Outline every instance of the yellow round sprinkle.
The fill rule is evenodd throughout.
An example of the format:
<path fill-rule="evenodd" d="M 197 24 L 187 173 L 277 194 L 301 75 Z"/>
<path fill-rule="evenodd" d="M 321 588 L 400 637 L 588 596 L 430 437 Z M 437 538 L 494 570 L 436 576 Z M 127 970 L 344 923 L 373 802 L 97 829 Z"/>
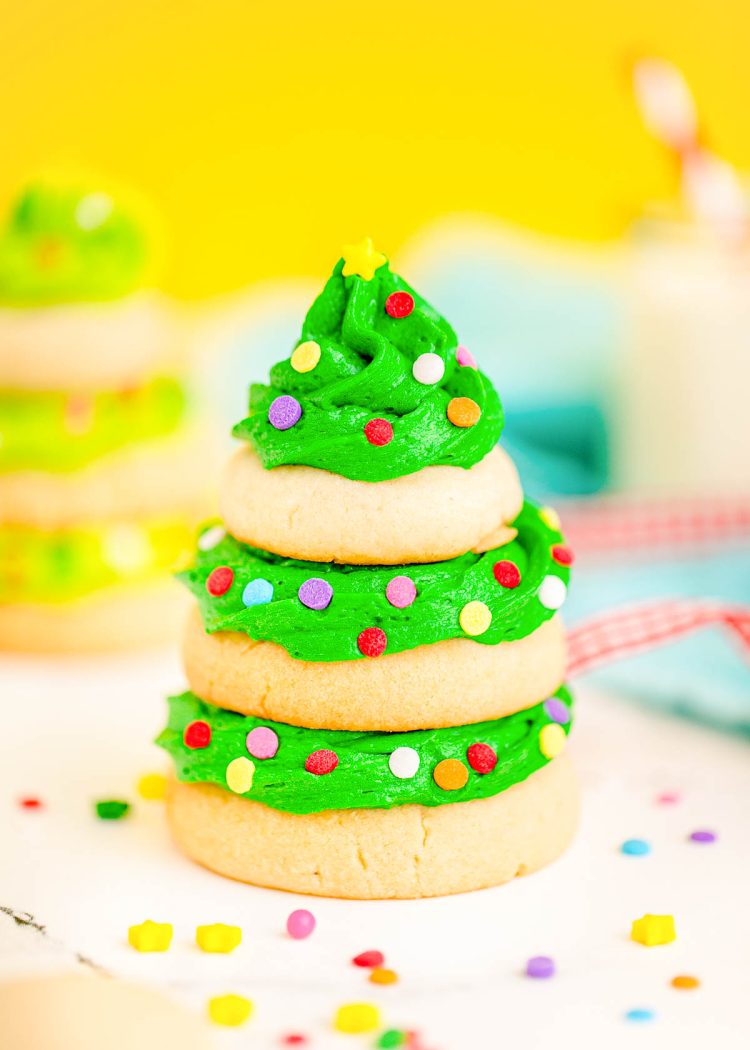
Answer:
<path fill-rule="evenodd" d="M 166 779 L 161 773 L 149 773 L 141 776 L 137 783 L 137 791 L 140 796 L 147 800 L 160 800 L 164 798 L 166 793 Z"/>
<path fill-rule="evenodd" d="M 158 923 L 147 920 L 138 925 L 131 926 L 128 931 L 128 942 L 136 950 L 140 952 L 166 952 L 170 946 L 173 935 L 173 928 L 171 924 L 165 923 Z"/>
<path fill-rule="evenodd" d="M 462 428 L 468 428 L 475 425 L 479 420 L 481 416 L 481 410 L 479 406 L 473 399 L 465 397 L 458 397 L 451 399 L 447 407 L 447 414 L 448 418 L 453 425 Z"/>
<path fill-rule="evenodd" d="M 369 981 L 376 984 L 385 985 L 389 985 L 398 982 L 398 976 L 395 971 L 385 968 L 377 967 L 371 970 L 369 977 Z"/>
<path fill-rule="evenodd" d="M 553 508 L 548 506 L 543 508 L 539 512 L 539 517 L 551 530 L 560 531 L 560 521 L 558 513 Z"/>
<path fill-rule="evenodd" d="M 543 726 L 539 734 L 539 746 L 541 751 L 544 756 L 550 759 L 561 753 L 566 744 L 566 734 L 561 725 L 554 723 Z"/>
<path fill-rule="evenodd" d="M 241 927 L 217 923 L 209 925 L 198 926 L 196 930 L 196 942 L 199 948 L 208 953 L 228 953 L 232 951 L 241 943 L 242 937 Z"/>
<path fill-rule="evenodd" d="M 364 1003 L 351 1003 L 340 1006 L 334 1020 L 334 1029 L 349 1034 L 358 1034 L 372 1031 L 381 1026 L 380 1010 L 374 1004 Z"/>
<path fill-rule="evenodd" d="M 462 609 L 459 616 L 459 622 L 462 629 L 465 633 L 471 636 L 475 636 L 483 634 L 490 626 L 492 619 L 492 615 L 487 605 L 480 601 L 477 600 L 467 603 Z"/>
<path fill-rule="evenodd" d="M 245 997 L 233 994 L 225 995 L 211 998 L 208 1003 L 208 1011 L 210 1018 L 214 1023 L 225 1026 L 236 1027 L 246 1023 L 253 1011 L 253 1003 Z"/>
<path fill-rule="evenodd" d="M 465 786 L 468 780 L 468 770 L 462 761 L 455 759 L 446 759 L 438 763 L 433 772 L 433 777 L 438 786 L 446 791 L 457 790 Z"/>
<path fill-rule="evenodd" d="M 243 756 L 230 761 L 226 769 L 226 782 L 228 787 L 234 792 L 242 795 L 251 789 L 252 785 L 255 768 L 254 763 L 247 758 Z"/>
<path fill-rule="evenodd" d="M 321 352 L 320 347 L 316 341 L 309 340 L 296 347 L 291 356 L 291 365 L 294 370 L 299 373 L 305 373 L 314 369 L 320 360 L 321 356 Z"/>

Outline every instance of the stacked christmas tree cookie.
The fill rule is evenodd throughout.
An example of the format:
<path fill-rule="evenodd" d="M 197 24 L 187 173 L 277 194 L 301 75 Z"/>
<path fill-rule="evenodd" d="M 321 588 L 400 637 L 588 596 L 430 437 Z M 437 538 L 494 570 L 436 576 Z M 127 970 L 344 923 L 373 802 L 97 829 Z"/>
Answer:
<path fill-rule="evenodd" d="M 15 204 L 0 235 L 0 648 L 31 650 L 81 650 L 151 642 L 174 631 L 181 616 L 181 595 L 169 577 L 177 561 L 189 551 L 196 522 L 207 513 L 210 464 L 205 437 L 193 421 L 175 311 L 162 297 L 141 288 L 148 270 L 148 248 L 142 225 L 110 195 L 65 182 L 48 180 L 30 185 Z"/>
<path fill-rule="evenodd" d="M 489 886 L 540 867 L 559 855 L 573 836 L 578 808 L 576 784 L 564 748 L 572 720 L 572 700 L 564 686 L 565 638 L 556 612 L 565 598 L 571 560 L 554 512 L 524 501 L 515 468 L 497 443 L 504 422 L 499 397 L 445 320 L 395 273 L 368 240 L 349 247 L 305 319 L 300 341 L 289 359 L 272 368 L 270 384 L 251 387 L 249 416 L 234 428 L 244 444 L 229 465 L 221 494 L 224 523 L 202 531 L 194 564 L 182 577 L 198 601 L 183 646 L 190 691 L 171 699 L 168 725 L 158 739 L 176 766 L 167 808 L 175 839 L 191 857 L 222 874 L 261 885 L 322 895 L 362 898 L 431 896 Z"/>

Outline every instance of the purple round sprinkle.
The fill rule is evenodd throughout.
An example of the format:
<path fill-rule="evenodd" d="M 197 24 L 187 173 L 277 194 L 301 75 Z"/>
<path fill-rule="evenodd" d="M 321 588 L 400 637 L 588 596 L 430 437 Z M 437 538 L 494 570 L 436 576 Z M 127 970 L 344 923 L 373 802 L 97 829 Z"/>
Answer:
<path fill-rule="evenodd" d="M 537 979 L 546 979 L 555 975 L 555 963 L 552 958 L 545 956 L 537 956 L 529 959 L 526 964 L 526 976 Z"/>
<path fill-rule="evenodd" d="M 561 724 L 567 724 L 570 720 L 570 713 L 568 708 L 565 703 L 556 697 L 551 697 L 544 702 L 544 709 L 549 718 L 554 722 Z"/>
<path fill-rule="evenodd" d="M 701 830 L 697 830 L 691 833 L 690 840 L 697 843 L 706 844 L 714 843 L 717 838 L 717 834 L 709 830 Z"/>
<path fill-rule="evenodd" d="M 281 395 L 272 402 L 268 411 L 268 420 L 275 429 L 283 431 L 291 428 L 298 422 L 302 414 L 302 407 L 297 399 L 289 395 Z"/>
<path fill-rule="evenodd" d="M 321 578 L 310 578 L 301 585 L 298 591 L 298 597 L 302 604 L 311 609 L 318 611 L 323 610 L 329 606 L 333 596 L 333 590 L 330 584 L 325 580 Z"/>

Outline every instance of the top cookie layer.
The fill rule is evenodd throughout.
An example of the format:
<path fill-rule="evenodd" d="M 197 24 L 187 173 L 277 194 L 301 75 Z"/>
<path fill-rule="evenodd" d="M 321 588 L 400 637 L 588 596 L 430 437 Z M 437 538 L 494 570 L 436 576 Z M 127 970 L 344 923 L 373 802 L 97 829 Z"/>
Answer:
<path fill-rule="evenodd" d="M 478 369 L 469 351 L 459 346 L 456 335 L 445 319 L 389 267 L 386 259 L 367 242 L 348 247 L 305 319 L 299 343 L 290 358 L 272 367 L 269 385 L 251 386 L 249 416 L 234 427 L 234 435 L 252 442 L 265 468 L 304 464 L 355 480 L 376 482 L 411 474 L 433 464 L 468 468 L 481 460 L 498 441 L 504 420 L 499 397 L 486 377 Z"/>

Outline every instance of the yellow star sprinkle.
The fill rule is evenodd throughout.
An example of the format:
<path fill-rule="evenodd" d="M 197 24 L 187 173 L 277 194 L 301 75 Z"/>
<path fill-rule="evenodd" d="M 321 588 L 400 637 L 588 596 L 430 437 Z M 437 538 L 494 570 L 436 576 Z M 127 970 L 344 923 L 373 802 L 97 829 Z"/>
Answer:
<path fill-rule="evenodd" d="M 137 790 L 139 795 L 146 800 L 160 800 L 165 797 L 166 789 L 166 779 L 161 773 L 149 773 L 141 776 L 137 783 Z"/>
<path fill-rule="evenodd" d="M 646 946 L 653 946 L 670 943 L 676 939 L 676 933 L 674 919 L 672 915 L 659 915 L 645 914 L 643 917 L 632 922 L 631 936 L 633 940 Z"/>
<path fill-rule="evenodd" d="M 386 256 L 374 249 L 372 239 L 366 236 L 359 244 L 348 244 L 344 246 L 342 254 L 345 262 L 342 272 L 344 276 L 357 275 L 368 281 L 372 279 L 376 270 L 387 262 Z"/>
<path fill-rule="evenodd" d="M 209 925 L 198 926 L 196 930 L 196 943 L 205 953 L 228 953 L 232 951 L 241 943 L 242 937 L 241 928 L 234 926 L 218 923 Z"/>
<path fill-rule="evenodd" d="M 223 1026 L 236 1027 L 246 1023 L 253 1011 L 253 1003 L 249 1000 L 242 996 L 231 994 L 211 998 L 208 1003 L 209 1018 L 215 1023 Z"/>
<path fill-rule="evenodd" d="M 340 1006 L 334 1020 L 334 1029 L 349 1034 L 358 1034 L 376 1030 L 380 1025 L 380 1012 L 375 1005 L 367 1003 L 352 1003 Z"/>
<path fill-rule="evenodd" d="M 130 945 L 139 952 L 163 952 L 169 949 L 173 934 L 173 928 L 171 924 L 165 923 L 157 923 L 147 919 L 142 924 L 131 926 L 128 931 L 128 940 Z"/>

